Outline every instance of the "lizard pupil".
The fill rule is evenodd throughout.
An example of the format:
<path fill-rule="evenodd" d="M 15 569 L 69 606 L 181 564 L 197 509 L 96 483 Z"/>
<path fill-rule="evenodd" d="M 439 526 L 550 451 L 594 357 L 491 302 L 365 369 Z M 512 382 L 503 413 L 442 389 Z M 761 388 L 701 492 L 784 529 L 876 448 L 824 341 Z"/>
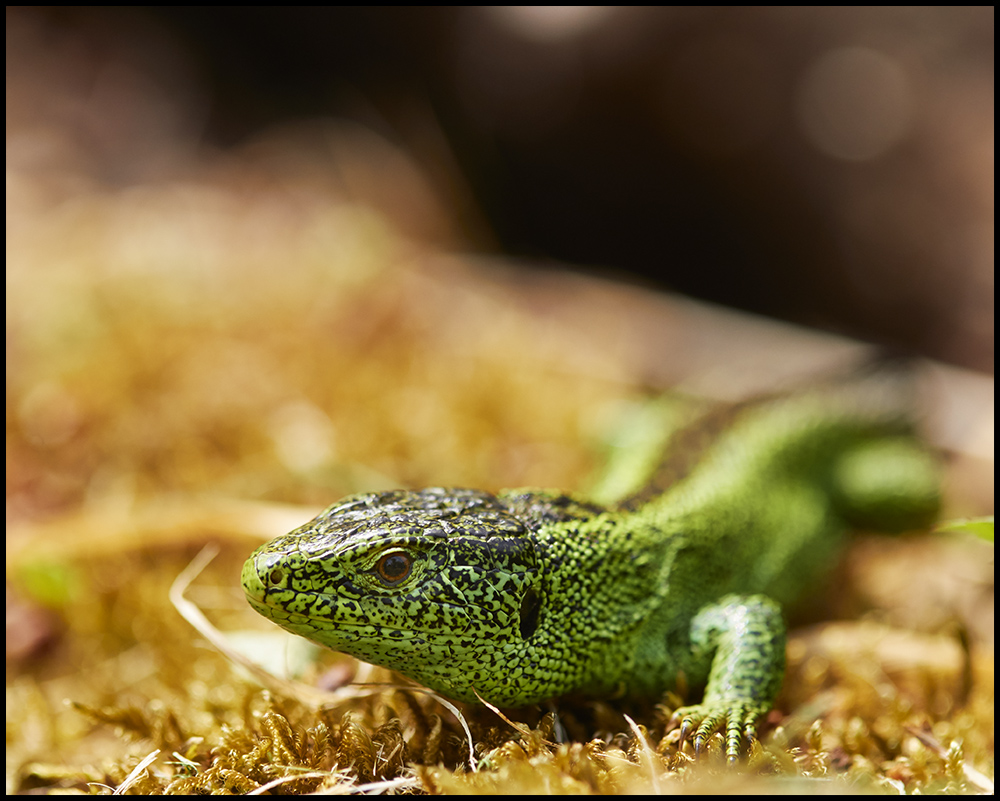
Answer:
<path fill-rule="evenodd" d="M 380 578 L 389 585 L 398 584 L 408 577 L 412 569 L 413 561 L 409 554 L 397 552 L 383 556 L 376 565 L 376 569 Z"/>

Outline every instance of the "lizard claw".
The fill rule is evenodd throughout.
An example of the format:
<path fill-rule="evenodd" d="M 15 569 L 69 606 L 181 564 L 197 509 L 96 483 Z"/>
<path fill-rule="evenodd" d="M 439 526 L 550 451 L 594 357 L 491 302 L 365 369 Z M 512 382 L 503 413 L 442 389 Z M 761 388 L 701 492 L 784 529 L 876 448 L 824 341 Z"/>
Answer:
<path fill-rule="evenodd" d="M 675 711 L 672 720 L 681 722 L 679 747 L 681 747 L 693 734 L 693 744 L 695 752 L 699 755 L 704 749 L 706 744 L 715 733 L 724 732 L 727 761 L 732 764 L 739 760 L 744 741 L 748 752 L 753 743 L 757 738 L 757 721 L 766 711 L 756 705 L 743 703 L 729 706 L 711 705 L 702 704 L 684 707 Z"/>

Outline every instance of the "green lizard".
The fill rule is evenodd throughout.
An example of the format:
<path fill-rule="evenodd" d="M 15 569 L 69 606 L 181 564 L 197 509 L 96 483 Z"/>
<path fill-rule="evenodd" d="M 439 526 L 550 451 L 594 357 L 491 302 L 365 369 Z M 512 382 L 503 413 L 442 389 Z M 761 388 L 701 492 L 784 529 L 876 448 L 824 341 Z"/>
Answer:
<path fill-rule="evenodd" d="M 809 589 L 831 563 L 850 525 L 896 531 L 925 525 L 937 514 L 938 480 L 934 459 L 914 438 L 899 401 L 899 380 L 873 376 L 796 395 L 763 398 L 708 412 L 676 433 L 645 488 L 614 504 L 603 506 L 561 492 L 529 489 L 498 492 L 440 488 L 355 495 L 342 500 L 305 525 L 258 548 L 246 563 L 241 577 L 248 601 L 257 611 L 285 629 L 368 662 L 389 667 L 455 700 L 519 707 L 567 695 L 656 699 L 678 683 L 705 688 L 702 702 L 676 710 L 683 740 L 693 735 L 696 751 L 716 732 L 723 731 L 730 761 L 755 737 L 758 719 L 769 710 L 783 678 L 786 640 L 781 608 Z"/>

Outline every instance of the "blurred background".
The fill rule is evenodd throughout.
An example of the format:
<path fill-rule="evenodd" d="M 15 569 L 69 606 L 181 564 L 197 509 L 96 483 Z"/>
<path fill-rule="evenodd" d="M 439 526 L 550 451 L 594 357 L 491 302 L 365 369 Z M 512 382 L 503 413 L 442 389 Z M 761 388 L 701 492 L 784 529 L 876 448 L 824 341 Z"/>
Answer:
<path fill-rule="evenodd" d="M 250 550 L 348 493 L 418 485 L 584 487 L 650 398 L 671 387 L 732 399 L 859 358 L 863 341 L 938 361 L 930 440 L 948 452 L 948 516 L 993 512 L 993 8 L 671 9 L 590 7 L 220 9 L 151 7 L 6 9 L 6 493 L 8 790 L 121 783 L 150 743 L 209 762 L 223 722 L 234 732 L 259 726 L 260 689 L 239 679 L 167 604 L 169 584 L 207 540 L 222 550 L 192 596 L 222 630 L 274 629 L 248 609 L 237 580 Z M 891 624 L 932 630 L 954 650 L 955 620 L 982 649 L 981 734 L 955 733 L 992 755 L 993 553 L 930 537 L 907 559 L 902 539 L 862 557 L 846 586 L 868 586 L 836 608 L 849 620 L 875 603 Z M 939 689 L 966 676 L 957 655 L 946 682 L 928 679 L 919 686 Z M 385 710 L 377 706 L 364 725 L 382 725 Z"/>
<path fill-rule="evenodd" d="M 8 516 L 77 507 L 85 499 L 232 480 L 226 492 L 310 502 L 360 487 L 446 481 L 486 486 L 570 481 L 584 462 L 569 454 L 574 440 L 600 439 L 606 405 L 631 392 L 662 389 L 714 370 L 708 394 L 738 396 L 742 378 L 792 361 L 784 344 L 808 343 L 800 362 L 822 364 L 804 329 L 759 337 L 760 324 L 683 304 L 681 294 L 992 374 L 993 364 L 993 9 L 674 9 L 583 7 L 252 9 L 155 7 L 147 9 L 7 9 L 7 390 Z M 982 443 L 986 427 L 955 413 Z"/>
<path fill-rule="evenodd" d="M 670 9 L 591 7 L 240 9 L 174 8 L 20 11 L 8 20 L 8 130 L 74 120 L 104 178 L 135 183 L 176 168 L 197 149 L 239 145 L 282 122 L 319 118 L 349 120 L 393 142 L 416 161 L 447 208 L 451 228 L 463 249 L 553 260 L 650 283 L 691 295 L 991 371 L 993 362 L 993 8 Z M 66 75 L 32 69 L 36 60 L 59 60 Z M 28 154 L 16 147 L 8 158 L 20 166 Z M 54 109 L 51 92 L 65 95 Z"/>

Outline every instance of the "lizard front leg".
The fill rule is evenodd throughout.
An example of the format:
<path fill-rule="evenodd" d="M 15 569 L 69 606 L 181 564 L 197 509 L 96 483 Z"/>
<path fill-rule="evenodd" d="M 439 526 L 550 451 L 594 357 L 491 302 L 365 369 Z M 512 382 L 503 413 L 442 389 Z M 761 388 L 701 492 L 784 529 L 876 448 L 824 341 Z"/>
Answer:
<path fill-rule="evenodd" d="M 697 664 L 710 662 L 706 689 L 702 703 L 681 708 L 674 713 L 674 720 L 681 720 L 681 744 L 693 733 L 695 750 L 700 751 L 711 735 L 718 731 L 725 731 L 726 753 L 730 762 L 737 761 L 744 739 L 748 747 L 757 736 L 757 720 L 769 711 L 782 682 L 785 666 L 785 626 L 780 608 L 773 600 L 761 595 L 746 596 L 730 595 L 704 608 L 693 618 L 690 633 L 693 655 Z"/>

